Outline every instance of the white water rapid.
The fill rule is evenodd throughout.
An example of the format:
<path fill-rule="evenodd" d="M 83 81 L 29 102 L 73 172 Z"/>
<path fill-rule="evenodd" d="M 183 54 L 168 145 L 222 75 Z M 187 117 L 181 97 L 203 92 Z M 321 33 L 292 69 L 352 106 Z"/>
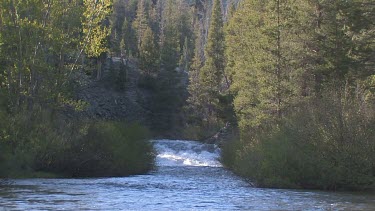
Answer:
<path fill-rule="evenodd" d="M 219 161 L 220 155 L 220 150 L 217 146 L 210 144 L 204 144 L 197 142 L 193 141 L 173 140 L 158 140 L 153 142 L 155 149 L 158 153 L 156 158 L 157 166 L 195 166 L 218 167 L 222 167 Z"/>

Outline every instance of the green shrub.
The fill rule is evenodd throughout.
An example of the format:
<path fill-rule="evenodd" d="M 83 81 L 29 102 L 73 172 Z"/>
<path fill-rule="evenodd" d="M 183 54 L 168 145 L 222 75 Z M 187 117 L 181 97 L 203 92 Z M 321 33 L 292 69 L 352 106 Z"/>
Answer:
<path fill-rule="evenodd" d="M 183 128 L 181 132 L 181 137 L 182 135 L 183 139 L 192 140 L 204 140 L 211 137 L 217 133 L 222 127 L 220 124 L 211 125 L 209 126 L 205 126 L 198 124 L 195 125 L 191 124 L 192 125 L 187 125 Z"/>
<path fill-rule="evenodd" d="M 149 137 L 147 130 L 139 125 L 128 125 L 118 122 L 97 122 L 89 126 L 86 135 L 72 145 L 72 163 L 68 165 L 74 168 L 70 168 L 70 172 L 75 176 L 123 176 L 133 174 L 139 174 L 144 173 L 151 169 L 153 166 L 154 153 L 151 145 L 148 141 Z"/>
<path fill-rule="evenodd" d="M 8 124 L 1 127 L 2 134 L 0 138 L 0 177 L 26 177 L 60 175 L 66 177 L 122 176 L 133 174 L 145 173 L 153 167 L 154 155 L 152 147 L 148 141 L 149 137 L 146 129 L 139 125 L 130 125 L 118 122 L 96 122 L 92 123 L 83 121 L 74 121 L 66 119 L 62 116 L 54 115 L 50 112 L 36 112 L 29 114 L 23 113 L 18 115 L 8 116 Z"/>
<path fill-rule="evenodd" d="M 332 93 L 317 100 L 304 104 L 294 113 L 287 116 L 280 124 L 276 125 L 268 131 L 259 131 L 239 141 L 232 142 L 223 149 L 223 163 L 232 168 L 239 174 L 256 182 L 259 186 L 285 188 L 315 188 L 333 190 L 347 189 L 352 190 L 373 189 L 375 184 L 375 122 L 374 109 L 371 104 L 364 106 L 349 98 L 343 99 L 339 96 Z"/>

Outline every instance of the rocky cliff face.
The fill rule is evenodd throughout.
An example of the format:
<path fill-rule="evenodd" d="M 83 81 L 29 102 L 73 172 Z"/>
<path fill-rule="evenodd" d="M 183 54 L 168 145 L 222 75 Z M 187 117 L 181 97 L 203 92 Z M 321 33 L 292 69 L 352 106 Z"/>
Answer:
<path fill-rule="evenodd" d="M 80 72 L 80 85 L 76 94 L 78 100 L 82 100 L 87 103 L 86 109 L 84 111 L 78 112 L 78 116 L 93 119 L 120 120 L 131 122 L 139 122 L 145 125 L 149 122 L 150 114 L 150 103 L 151 93 L 148 91 L 139 87 L 138 82 L 141 74 L 137 67 L 136 61 L 132 60 L 127 61 L 127 66 L 123 63 L 120 58 L 108 58 L 103 68 L 102 78 L 98 80 L 84 74 Z"/>

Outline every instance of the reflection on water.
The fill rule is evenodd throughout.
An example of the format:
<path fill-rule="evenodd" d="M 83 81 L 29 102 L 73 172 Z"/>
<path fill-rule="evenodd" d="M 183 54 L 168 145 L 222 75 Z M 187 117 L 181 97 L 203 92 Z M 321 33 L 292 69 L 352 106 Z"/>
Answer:
<path fill-rule="evenodd" d="M 196 143 L 180 141 L 180 146 L 165 140 L 156 142 L 156 148 L 160 155 L 170 153 L 171 160 L 167 161 L 165 156 L 158 157 L 159 168 L 148 175 L 120 178 L 74 179 L 38 179 L 16 180 L 4 180 L 0 182 L 0 211 L 5 210 L 375 210 L 375 196 L 370 194 L 338 193 L 315 191 L 264 189 L 251 187 L 250 185 L 218 165 L 215 155 L 216 151 Z M 182 159 L 191 159 L 190 164 Z M 195 154 L 192 158 L 191 154 Z"/>

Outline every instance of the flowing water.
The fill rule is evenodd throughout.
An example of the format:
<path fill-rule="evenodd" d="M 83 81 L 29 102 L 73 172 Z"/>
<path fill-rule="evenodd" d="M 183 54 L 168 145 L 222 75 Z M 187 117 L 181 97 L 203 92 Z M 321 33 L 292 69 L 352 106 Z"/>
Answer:
<path fill-rule="evenodd" d="M 267 189 L 255 188 L 223 168 L 218 160 L 220 151 L 213 145 L 206 145 L 196 142 L 182 141 L 158 140 L 153 142 L 158 153 L 157 160 L 158 169 L 147 175 L 119 178 L 73 179 L 29 179 L 0 181 L 0 211 L 5 210 L 375 210 L 375 196 L 370 194 L 339 193 L 316 191 Z"/>

